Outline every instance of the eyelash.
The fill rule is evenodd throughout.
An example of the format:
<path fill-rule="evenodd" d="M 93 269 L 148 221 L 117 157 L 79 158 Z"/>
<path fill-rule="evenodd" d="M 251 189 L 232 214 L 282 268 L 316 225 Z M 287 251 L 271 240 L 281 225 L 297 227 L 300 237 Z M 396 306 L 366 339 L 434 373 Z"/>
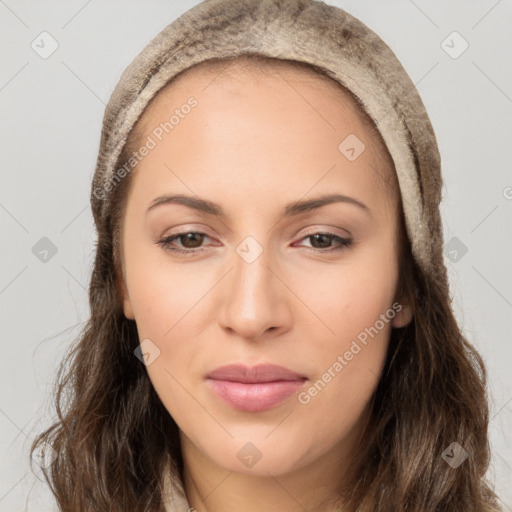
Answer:
<path fill-rule="evenodd" d="M 191 255 L 204 251 L 204 249 L 182 249 L 171 246 L 171 242 L 180 238 L 188 234 L 203 235 L 210 238 L 206 233 L 199 231 L 189 231 L 185 232 L 181 232 L 158 241 L 156 243 L 167 251 L 178 254 Z M 347 239 L 331 233 L 325 232 L 316 232 L 307 235 L 299 240 L 304 240 L 312 237 L 316 235 L 321 235 L 326 236 L 341 244 L 337 247 L 326 249 L 308 248 L 314 252 L 323 253 L 330 253 L 340 251 L 349 248 L 353 243 L 351 239 Z"/>

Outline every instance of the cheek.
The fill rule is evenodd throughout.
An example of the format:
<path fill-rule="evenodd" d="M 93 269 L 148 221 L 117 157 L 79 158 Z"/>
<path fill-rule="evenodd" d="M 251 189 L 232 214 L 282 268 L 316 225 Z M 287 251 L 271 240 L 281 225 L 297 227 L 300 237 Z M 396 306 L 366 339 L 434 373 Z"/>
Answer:
<path fill-rule="evenodd" d="M 162 264 L 154 259 L 151 264 L 145 264 L 150 258 L 138 257 L 132 253 L 132 257 L 126 260 L 127 276 L 131 276 L 129 283 L 130 297 L 136 321 L 140 341 L 147 339 L 151 340 L 153 349 L 158 354 L 146 368 L 149 377 L 155 390 L 167 410 L 182 429 L 188 430 L 192 428 L 196 418 L 202 418 L 204 411 L 190 393 L 190 374 L 197 374 L 193 363 L 201 360 L 201 354 L 205 353 L 204 339 L 201 335 L 203 321 L 206 316 L 204 308 L 207 303 L 205 295 L 212 286 L 204 273 L 186 271 L 184 266 L 178 265 Z"/>
<path fill-rule="evenodd" d="M 308 305 L 313 311 L 318 312 L 323 325 L 319 326 L 323 335 L 314 337 L 312 328 L 308 339 L 311 343 L 306 356 L 315 362 L 315 377 L 309 388 L 298 398 L 304 409 L 303 419 L 313 428 L 319 428 L 326 439 L 350 428 L 361 414 L 371 397 L 376 387 L 386 358 L 392 322 L 396 312 L 393 307 L 398 268 L 392 247 L 383 245 L 380 251 L 375 250 L 362 252 L 344 271 L 338 268 L 318 279 L 318 275 L 302 282 L 302 294 L 309 290 Z M 316 427 L 313 419 L 327 415 L 331 421 L 318 423 Z"/>
<path fill-rule="evenodd" d="M 148 339 L 156 346 L 155 350 L 158 356 L 146 369 L 158 394 L 167 406 L 167 398 L 173 396 L 173 412 L 178 406 L 180 398 L 186 407 L 190 408 L 190 397 L 184 390 L 191 373 L 198 375 L 197 367 L 208 348 L 205 344 L 204 330 L 216 317 L 209 307 L 208 300 L 216 282 L 219 278 L 217 274 L 196 268 L 189 264 L 170 263 L 165 256 L 153 250 L 140 250 L 132 245 L 133 249 L 125 260 L 128 287 L 140 341 Z"/>
<path fill-rule="evenodd" d="M 385 239 L 351 254 L 347 254 L 346 259 L 336 265 L 320 267 L 321 272 L 301 272 L 302 278 L 293 283 L 294 289 L 317 319 L 317 336 L 312 336 L 308 339 L 316 340 L 319 359 L 325 364 L 328 363 L 327 357 L 332 358 L 332 354 L 348 350 L 353 339 L 375 324 L 383 314 L 390 309 L 394 301 L 398 272 L 398 266 L 393 244 Z M 384 334 L 389 334 L 390 321 L 383 327 L 378 323 Z M 308 312 L 308 317 L 313 317 Z"/>
<path fill-rule="evenodd" d="M 163 258 L 156 258 L 151 254 L 145 256 L 141 250 L 139 255 L 135 250 L 126 260 L 126 270 L 128 287 L 130 294 L 130 299 L 140 336 L 162 340 L 173 337 L 175 329 L 182 323 L 186 323 L 189 312 L 198 305 L 208 289 L 208 275 L 202 274 L 200 278 L 197 272 L 191 272 L 181 265 L 177 264 L 171 264 Z"/>

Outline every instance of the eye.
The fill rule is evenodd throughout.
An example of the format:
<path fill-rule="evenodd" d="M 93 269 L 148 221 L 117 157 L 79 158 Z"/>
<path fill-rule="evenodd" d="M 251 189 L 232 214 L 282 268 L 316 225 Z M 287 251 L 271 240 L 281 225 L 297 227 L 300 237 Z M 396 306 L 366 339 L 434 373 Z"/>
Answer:
<path fill-rule="evenodd" d="M 196 250 L 196 249 L 201 247 L 204 237 L 210 238 L 206 233 L 200 232 L 183 232 L 164 238 L 156 243 L 161 246 L 166 250 L 172 252 L 186 254 L 201 252 Z M 172 246 L 173 242 L 177 240 L 180 241 L 183 248 Z"/>
<path fill-rule="evenodd" d="M 167 251 L 175 253 L 189 255 L 198 253 L 203 251 L 202 244 L 205 238 L 210 238 L 205 232 L 182 232 L 164 238 L 156 243 Z M 325 253 L 330 252 L 339 251 L 352 246 L 352 240 L 338 236 L 332 233 L 325 232 L 311 233 L 300 240 L 310 240 L 311 244 L 309 248 L 315 252 Z M 175 242 L 180 242 L 181 246 L 176 247 Z M 332 247 L 333 242 L 337 243 L 337 246 Z"/>
<path fill-rule="evenodd" d="M 311 242 L 311 247 L 314 251 L 319 252 L 332 252 L 342 250 L 351 246 L 352 244 L 352 240 L 345 238 L 339 236 L 332 233 L 324 232 L 320 232 L 316 233 L 310 234 L 300 240 L 305 240 L 309 239 Z M 332 242 L 336 242 L 339 246 L 330 247 Z"/>

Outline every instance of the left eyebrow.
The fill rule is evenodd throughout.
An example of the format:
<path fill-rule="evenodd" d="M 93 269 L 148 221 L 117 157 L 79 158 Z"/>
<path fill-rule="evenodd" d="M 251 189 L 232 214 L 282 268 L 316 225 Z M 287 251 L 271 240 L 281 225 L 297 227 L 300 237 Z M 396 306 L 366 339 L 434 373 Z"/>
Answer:
<path fill-rule="evenodd" d="M 330 195 L 325 195 L 309 200 L 296 201 L 289 204 L 283 209 L 280 218 L 293 216 L 319 208 L 325 205 L 340 202 L 351 204 L 357 206 L 371 216 L 371 213 L 369 207 L 359 200 L 349 196 L 338 194 L 328 194 Z"/>
<path fill-rule="evenodd" d="M 312 211 L 326 205 L 338 202 L 342 202 L 354 205 L 365 211 L 369 216 L 371 213 L 369 207 L 360 201 L 352 197 L 339 194 L 330 194 L 321 196 L 308 200 L 301 200 L 290 203 L 283 208 L 279 218 L 292 217 L 307 212 Z M 222 208 L 216 203 L 196 197 L 179 194 L 177 195 L 165 195 L 155 198 L 147 209 L 146 214 L 151 210 L 161 205 L 168 204 L 180 204 L 220 218 L 225 219 L 226 215 Z"/>

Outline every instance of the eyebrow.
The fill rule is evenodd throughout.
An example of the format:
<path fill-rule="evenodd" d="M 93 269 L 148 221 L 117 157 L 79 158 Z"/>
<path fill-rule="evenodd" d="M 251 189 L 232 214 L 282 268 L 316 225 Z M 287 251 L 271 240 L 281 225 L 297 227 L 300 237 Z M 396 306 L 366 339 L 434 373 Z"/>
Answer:
<path fill-rule="evenodd" d="M 300 200 L 292 202 L 285 206 L 280 215 L 280 219 L 297 215 L 315 210 L 325 205 L 341 202 L 351 204 L 358 207 L 369 215 L 371 215 L 369 207 L 360 201 L 352 197 L 339 194 L 324 195 L 308 200 Z M 163 195 L 155 198 L 147 209 L 146 214 L 150 211 L 162 205 L 173 204 L 179 204 L 220 218 L 225 219 L 226 215 L 222 208 L 216 203 L 196 197 L 180 194 L 176 195 Z"/>

